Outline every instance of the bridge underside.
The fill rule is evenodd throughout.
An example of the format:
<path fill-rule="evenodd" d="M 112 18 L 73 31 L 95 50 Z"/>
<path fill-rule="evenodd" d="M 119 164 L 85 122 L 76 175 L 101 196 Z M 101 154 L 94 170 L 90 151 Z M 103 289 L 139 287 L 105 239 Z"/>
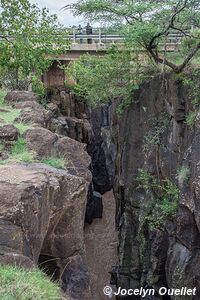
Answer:
<path fill-rule="evenodd" d="M 42 80 L 46 88 L 49 88 L 64 87 L 67 79 L 66 75 L 62 67 L 68 66 L 70 62 L 71 63 L 78 60 L 79 59 L 81 55 L 87 54 L 99 57 L 105 55 L 106 51 L 106 49 L 99 48 L 97 49 L 95 45 L 86 45 L 85 49 L 78 49 L 70 50 L 65 54 L 59 56 L 59 58 L 55 60 L 47 72 L 42 76 Z"/>

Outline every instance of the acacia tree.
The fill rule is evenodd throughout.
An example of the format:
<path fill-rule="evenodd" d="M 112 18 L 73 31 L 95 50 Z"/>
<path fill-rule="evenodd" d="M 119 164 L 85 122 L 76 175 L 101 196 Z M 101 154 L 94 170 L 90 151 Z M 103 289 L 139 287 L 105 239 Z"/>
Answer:
<path fill-rule="evenodd" d="M 200 36 L 199 32 L 200 24 L 200 0 L 194 0 L 118 0 L 80 0 L 75 3 L 66 6 L 66 8 L 73 10 L 75 15 L 82 15 L 86 18 L 96 22 L 100 22 L 104 21 L 113 26 L 120 26 L 132 47 L 144 49 L 156 63 L 160 63 L 169 66 L 175 73 L 180 73 L 197 53 L 200 48 Z M 181 63 L 177 65 L 173 60 L 169 59 L 159 51 L 159 44 L 166 40 L 171 31 L 180 34 L 189 40 L 189 45 L 187 53 L 185 53 Z M 193 31 L 188 31 L 188 26 L 194 26 L 195 30 Z"/>
<path fill-rule="evenodd" d="M 66 39 L 66 32 L 62 26 L 58 23 L 56 15 L 50 15 L 47 8 L 41 9 L 36 4 L 30 4 L 28 0 L 0 0 L 1 11 L 0 14 L 0 66 L 1 74 L 13 74 L 12 81 L 13 88 L 20 88 L 19 80 L 22 79 L 29 78 L 37 87 L 38 83 L 38 79 L 50 65 L 53 57 L 55 58 L 61 52 L 65 51 L 68 47 L 68 42 Z"/>

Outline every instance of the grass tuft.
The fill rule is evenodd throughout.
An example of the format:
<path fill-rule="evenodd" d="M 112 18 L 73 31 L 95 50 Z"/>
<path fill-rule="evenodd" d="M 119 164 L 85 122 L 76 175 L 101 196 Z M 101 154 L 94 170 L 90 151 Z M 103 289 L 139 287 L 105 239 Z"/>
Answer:
<path fill-rule="evenodd" d="M 11 150 L 10 159 L 16 161 L 32 162 L 34 160 L 35 154 L 33 151 L 28 150 L 26 140 L 20 137 L 15 143 L 12 147 Z"/>
<path fill-rule="evenodd" d="M 21 123 L 15 123 L 13 124 L 19 131 L 21 136 L 23 134 L 28 130 L 32 128 L 33 127 L 29 124 L 24 123 L 20 122 Z"/>
<path fill-rule="evenodd" d="M 55 168 L 62 169 L 64 169 L 66 164 L 66 160 L 65 157 L 58 157 L 54 156 L 50 156 L 48 157 L 47 157 L 41 160 L 42 163 L 49 165 Z"/>
<path fill-rule="evenodd" d="M 57 299 L 57 300 L 61 299 L 59 287 L 56 283 L 51 282 L 49 278 L 41 271 L 37 269 L 29 270 L 22 269 L 15 266 L 0 266 L 0 283 L 1 281 L 0 289 L 0 300 L 14 300 L 18 299 L 23 300 L 34 299 L 38 300 Z"/>
<path fill-rule="evenodd" d="M 2 119 L 5 123 L 9 124 L 13 124 L 14 120 L 18 117 L 20 116 L 21 110 L 19 109 L 9 108 L 8 111 L 5 107 L 5 111 L 0 111 L 0 119 Z"/>

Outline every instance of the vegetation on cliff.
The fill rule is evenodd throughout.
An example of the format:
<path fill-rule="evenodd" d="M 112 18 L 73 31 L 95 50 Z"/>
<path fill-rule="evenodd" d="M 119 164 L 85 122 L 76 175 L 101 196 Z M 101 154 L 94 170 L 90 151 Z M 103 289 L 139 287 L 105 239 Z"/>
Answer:
<path fill-rule="evenodd" d="M 0 280 L 1 284 L 0 289 L 0 300 L 26 300 L 31 299 L 40 300 L 55 299 L 59 300 L 61 297 L 59 286 L 51 281 L 43 272 L 38 269 L 28 270 L 22 269 L 18 267 L 14 266 L 6 266 L 0 265 Z"/>

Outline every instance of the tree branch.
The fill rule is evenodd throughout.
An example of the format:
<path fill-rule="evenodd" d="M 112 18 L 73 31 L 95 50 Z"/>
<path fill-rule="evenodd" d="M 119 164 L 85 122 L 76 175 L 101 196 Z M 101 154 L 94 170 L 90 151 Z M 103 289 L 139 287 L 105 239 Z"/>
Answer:
<path fill-rule="evenodd" d="M 187 56 L 181 65 L 177 65 L 171 62 L 165 58 L 159 57 L 158 53 L 156 52 L 152 49 L 147 48 L 147 50 L 153 58 L 155 61 L 155 62 L 167 65 L 168 66 L 176 73 L 181 73 L 186 66 L 199 50 L 200 48 L 200 41 L 195 48 L 191 50 L 191 51 Z"/>

